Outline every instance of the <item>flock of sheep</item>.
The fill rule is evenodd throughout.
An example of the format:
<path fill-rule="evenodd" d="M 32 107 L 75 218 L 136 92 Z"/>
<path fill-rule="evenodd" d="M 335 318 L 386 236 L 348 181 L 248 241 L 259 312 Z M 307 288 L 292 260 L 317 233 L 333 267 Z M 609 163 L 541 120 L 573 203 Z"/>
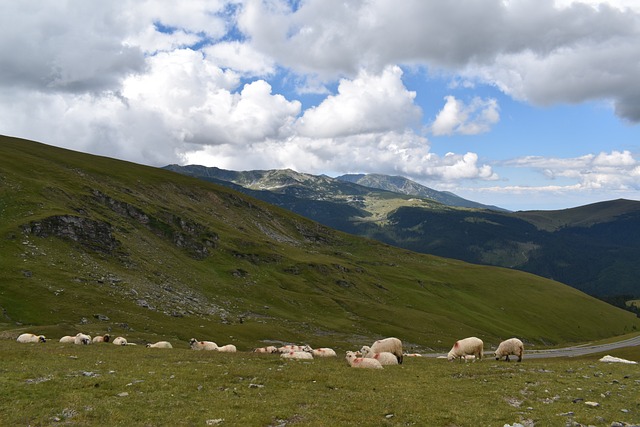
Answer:
<path fill-rule="evenodd" d="M 119 336 L 112 339 L 110 334 L 101 335 L 93 337 L 83 333 L 79 333 L 74 336 L 63 336 L 58 342 L 80 345 L 84 345 L 110 342 L 116 345 L 122 346 L 131 345 L 137 345 L 134 343 L 129 343 L 126 338 Z M 199 341 L 193 338 L 189 342 L 191 348 L 195 350 L 211 350 L 223 352 L 236 352 L 236 347 L 231 344 L 223 346 L 219 346 L 215 343 L 211 341 Z M 17 342 L 22 343 L 45 343 L 47 338 L 43 335 L 37 335 L 30 333 L 23 333 L 17 337 Z M 172 344 L 167 341 L 158 341 L 160 342 L 146 344 L 146 348 L 163 348 L 168 349 L 173 348 Z"/>
<path fill-rule="evenodd" d="M 382 369 L 384 365 L 395 365 L 402 364 L 404 356 L 421 356 L 417 354 L 411 354 L 403 353 L 402 343 L 400 339 L 393 337 L 375 341 L 371 346 L 364 346 L 358 351 L 346 351 L 346 360 L 351 367 L 360 368 Z M 312 348 L 308 345 L 285 345 L 280 347 L 272 346 L 257 348 L 252 351 L 259 353 L 280 354 L 281 358 L 290 359 L 307 360 L 316 357 L 336 357 L 337 353 L 332 348 Z M 450 361 L 457 359 L 464 360 L 482 360 L 484 342 L 475 336 L 456 341 L 446 358 Z M 128 342 L 124 337 L 111 338 L 109 334 L 94 337 L 81 333 L 74 336 L 64 336 L 58 341 L 62 343 L 71 343 L 79 345 L 87 345 L 91 343 L 106 343 L 111 342 L 116 345 L 136 345 Z M 504 357 L 508 362 L 510 354 L 518 357 L 518 363 L 522 360 L 524 352 L 524 346 L 521 340 L 513 337 L 500 343 L 494 354 L 497 361 Z M 233 344 L 218 346 L 214 341 L 200 341 L 193 338 L 188 343 L 193 350 L 205 350 L 236 353 L 237 349 Z M 33 343 L 46 342 L 46 338 L 42 335 L 26 333 L 20 335 L 16 340 L 21 343 Z M 147 344 L 147 348 L 174 348 L 169 341 L 160 341 L 159 342 Z"/>

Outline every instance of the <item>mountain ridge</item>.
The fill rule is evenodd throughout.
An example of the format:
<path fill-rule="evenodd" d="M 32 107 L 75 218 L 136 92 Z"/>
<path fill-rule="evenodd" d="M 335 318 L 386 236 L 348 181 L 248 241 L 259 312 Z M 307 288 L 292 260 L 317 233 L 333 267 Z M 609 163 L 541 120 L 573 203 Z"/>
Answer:
<path fill-rule="evenodd" d="M 213 180 L 337 229 L 422 253 L 432 254 L 474 263 L 518 269 L 563 282 L 595 296 L 606 298 L 625 296 L 640 298 L 640 286 L 635 279 L 640 273 L 640 268 L 632 260 L 640 255 L 640 222 L 638 215 L 640 202 L 628 200 L 606 201 L 578 207 L 551 211 L 523 211 L 511 212 L 504 210 L 454 206 L 444 204 L 426 196 L 432 190 L 404 178 L 372 174 L 337 177 L 352 186 L 342 187 L 327 177 L 317 177 L 286 170 L 231 172 L 214 168 L 206 179 Z M 203 178 L 206 166 L 182 167 L 175 165 L 172 170 Z M 243 176 L 251 176 L 251 189 Z"/>
<path fill-rule="evenodd" d="M 356 183 L 368 187 L 375 188 L 408 195 L 427 198 L 449 206 L 483 209 L 508 212 L 509 210 L 492 205 L 487 205 L 465 199 L 451 192 L 435 190 L 417 183 L 402 176 L 392 176 L 380 174 L 348 174 L 335 177 L 339 180 Z"/>

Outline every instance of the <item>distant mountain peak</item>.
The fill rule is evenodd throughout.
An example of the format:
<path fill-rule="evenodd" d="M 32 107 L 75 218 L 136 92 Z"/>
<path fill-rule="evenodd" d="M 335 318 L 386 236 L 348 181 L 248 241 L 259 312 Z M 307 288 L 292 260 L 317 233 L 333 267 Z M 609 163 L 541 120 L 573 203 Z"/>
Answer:
<path fill-rule="evenodd" d="M 486 209 L 504 212 L 509 212 L 505 209 L 490 205 L 486 205 L 468 200 L 460 197 L 448 191 L 438 191 L 425 186 L 401 176 L 394 176 L 379 174 L 347 174 L 338 177 L 335 179 L 359 184 L 368 187 L 375 188 L 407 195 L 430 199 L 449 206 Z"/>

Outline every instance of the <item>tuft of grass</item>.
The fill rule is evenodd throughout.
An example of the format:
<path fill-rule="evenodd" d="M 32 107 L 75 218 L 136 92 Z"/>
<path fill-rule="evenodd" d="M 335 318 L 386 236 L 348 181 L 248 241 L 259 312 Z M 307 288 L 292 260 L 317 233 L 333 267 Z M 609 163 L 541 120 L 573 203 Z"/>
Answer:
<path fill-rule="evenodd" d="M 322 426 L 330 423 L 340 425 L 499 425 L 530 422 L 536 425 L 565 425 L 572 422 L 588 425 L 609 425 L 613 422 L 637 423 L 640 419 L 640 373 L 636 365 L 607 364 L 596 361 L 601 355 L 564 359 L 526 359 L 522 362 L 498 362 L 489 358 L 475 363 L 454 363 L 432 358 L 406 358 L 404 364 L 374 371 L 347 367 L 342 349 L 338 358 L 303 361 L 285 361 L 274 355 L 260 355 L 244 352 L 225 354 L 176 348 L 170 350 L 148 349 L 141 346 L 120 347 L 109 344 L 78 346 L 49 342 L 37 345 L 27 345 L 0 339 L 0 389 L 11 399 L 0 400 L 0 425 L 91 425 L 134 426 L 163 425 L 185 426 L 202 425 L 294 425 Z M 640 348 L 627 348 L 611 352 L 615 356 L 640 360 Z M 598 407 L 586 406 L 587 401 L 598 402 Z"/>

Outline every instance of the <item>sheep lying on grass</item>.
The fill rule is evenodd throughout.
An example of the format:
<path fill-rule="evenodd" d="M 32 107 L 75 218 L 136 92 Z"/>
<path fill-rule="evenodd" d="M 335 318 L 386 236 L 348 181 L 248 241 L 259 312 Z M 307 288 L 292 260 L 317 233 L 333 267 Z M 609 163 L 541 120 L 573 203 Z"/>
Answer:
<path fill-rule="evenodd" d="M 102 343 L 102 342 L 106 343 L 110 341 L 110 335 L 108 334 L 106 334 L 102 336 L 99 335 L 94 337 L 92 341 L 94 342 L 92 343 Z"/>
<path fill-rule="evenodd" d="M 280 354 L 281 359 L 282 358 L 288 359 L 305 360 L 312 360 L 314 356 L 310 353 L 303 351 L 288 351 L 290 352 L 285 352 Z"/>
<path fill-rule="evenodd" d="M 158 341 L 160 342 L 152 343 L 154 344 L 149 343 L 145 346 L 148 348 L 158 348 L 169 349 L 173 348 L 170 342 L 166 341 Z"/>
<path fill-rule="evenodd" d="M 278 348 L 274 346 L 266 346 L 268 347 L 255 348 L 253 351 L 253 352 L 258 353 L 266 353 L 270 354 L 274 353 L 278 353 Z"/>
<path fill-rule="evenodd" d="M 307 345 L 303 347 L 303 351 L 310 353 L 315 357 L 337 357 L 336 351 L 330 348 L 320 348 L 314 349 L 312 348 L 308 345 Z"/>
<path fill-rule="evenodd" d="M 215 351 L 233 353 L 235 353 L 237 350 L 236 346 L 232 344 L 228 344 L 223 346 L 222 346 L 212 349 Z"/>
<path fill-rule="evenodd" d="M 403 360 L 403 356 L 402 343 L 398 338 L 393 337 L 389 337 L 384 339 L 375 341 L 370 347 L 364 346 L 360 351 L 364 354 L 370 351 L 374 353 L 390 352 L 395 355 L 399 364 L 402 364 Z M 365 348 L 368 348 L 367 352 L 364 352 Z"/>
<path fill-rule="evenodd" d="M 494 353 L 496 360 L 499 360 L 503 357 L 505 357 L 507 362 L 509 361 L 509 355 L 514 355 L 518 357 L 518 362 L 521 362 L 524 352 L 524 346 L 521 340 L 517 338 L 511 338 L 507 340 L 502 341 Z"/>
<path fill-rule="evenodd" d="M 60 338 L 59 342 L 61 343 L 65 343 L 67 344 L 76 342 L 75 341 L 75 336 L 64 336 Z"/>
<path fill-rule="evenodd" d="M 82 333 L 78 333 L 74 338 L 74 344 L 79 345 L 86 345 L 91 344 L 92 340 L 91 336 Z"/>
<path fill-rule="evenodd" d="M 448 354 L 447 359 L 451 361 L 457 358 L 466 360 L 466 355 L 473 355 L 477 359 L 481 360 L 483 355 L 483 341 L 476 337 L 471 337 L 463 339 L 456 341 L 456 342 Z"/>
<path fill-rule="evenodd" d="M 375 359 L 365 358 L 361 357 L 357 357 L 356 352 L 351 351 L 347 351 L 345 357 L 350 366 L 354 368 L 382 369 L 384 368 L 379 361 Z"/>
<path fill-rule="evenodd" d="M 46 342 L 46 339 L 44 335 L 37 335 L 30 333 L 24 333 L 18 336 L 16 341 L 20 343 L 42 343 Z"/>
<path fill-rule="evenodd" d="M 374 359 L 379 361 L 381 365 L 385 366 L 390 365 L 398 365 L 399 363 L 397 358 L 394 354 L 389 352 L 385 352 L 375 353 L 371 351 L 367 351 L 369 352 L 363 353 L 363 357 L 369 359 Z M 365 346 L 363 348 L 369 348 Z"/>
<path fill-rule="evenodd" d="M 277 349 L 279 353 L 285 353 L 293 351 L 304 351 L 304 346 L 296 345 L 285 345 L 283 346 L 282 346 Z"/>
<path fill-rule="evenodd" d="M 127 340 L 123 337 L 119 336 L 120 337 L 117 337 L 112 341 L 114 345 L 126 346 L 128 344 Z"/>
<path fill-rule="evenodd" d="M 216 350 L 218 349 L 218 345 L 214 342 L 210 341 L 199 341 L 194 338 L 192 338 L 189 343 L 192 350 Z"/>

